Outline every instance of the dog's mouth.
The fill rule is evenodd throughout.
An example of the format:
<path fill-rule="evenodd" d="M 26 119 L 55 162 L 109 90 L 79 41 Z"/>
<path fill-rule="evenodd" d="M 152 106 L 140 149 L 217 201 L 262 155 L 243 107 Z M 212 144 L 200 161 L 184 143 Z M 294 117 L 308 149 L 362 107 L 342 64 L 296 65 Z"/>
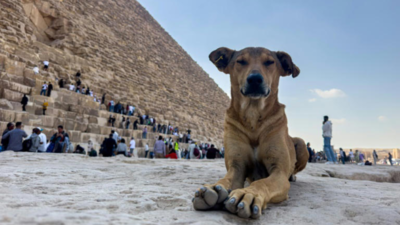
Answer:
<path fill-rule="evenodd" d="M 268 97 L 270 93 L 270 89 L 268 88 L 261 87 L 259 88 L 241 88 L 240 91 L 243 96 L 256 99 L 263 98 L 264 98 Z"/>

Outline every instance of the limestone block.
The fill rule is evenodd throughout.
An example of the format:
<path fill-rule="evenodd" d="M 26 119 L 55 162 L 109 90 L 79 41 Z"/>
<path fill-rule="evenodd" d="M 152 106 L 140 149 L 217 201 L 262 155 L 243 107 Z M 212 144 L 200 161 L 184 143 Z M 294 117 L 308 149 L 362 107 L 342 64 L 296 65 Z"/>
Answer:
<path fill-rule="evenodd" d="M 0 121 L 8 122 L 15 121 L 15 112 L 10 110 L 8 110 L 0 109 Z M 0 132 L 2 132 L 1 129 Z"/>
<path fill-rule="evenodd" d="M 26 112 L 15 112 L 15 122 L 22 122 L 24 124 L 28 124 L 30 119 L 31 118 L 32 118 L 30 114 Z"/>
<path fill-rule="evenodd" d="M 15 61 L 10 59 L 6 59 L 5 62 L 5 72 L 11 74 L 18 76 L 23 76 L 23 72 L 25 68 L 26 64 L 21 62 Z"/>
<path fill-rule="evenodd" d="M 89 116 L 88 121 L 89 119 L 89 123 L 94 124 L 98 124 L 98 117 L 93 116 Z"/>
<path fill-rule="evenodd" d="M 81 137 L 81 133 L 80 131 L 72 130 L 68 130 L 67 128 L 67 132 L 70 138 L 70 141 L 73 142 L 80 142 L 81 138 L 80 135 Z M 65 130 L 65 127 L 64 128 Z"/>
<path fill-rule="evenodd" d="M 20 102 L 23 96 L 23 94 L 19 92 L 13 91 L 9 89 L 4 88 L 2 91 L 2 98 L 9 100 L 9 101 Z"/>
<path fill-rule="evenodd" d="M 13 109 L 13 105 L 6 99 L 0 99 L 0 109 L 8 109 L 12 110 Z"/>
<path fill-rule="evenodd" d="M 88 124 L 87 128 L 87 132 L 97 134 L 101 134 L 100 130 L 99 125 L 95 124 Z"/>
<path fill-rule="evenodd" d="M 112 129 L 113 129 L 112 127 L 104 126 L 99 126 L 100 134 L 104 135 L 108 135 L 110 134 Z"/>
<path fill-rule="evenodd" d="M 0 83 L 0 88 L 3 88 L 18 92 L 22 93 L 23 94 L 30 94 L 31 89 L 32 88 L 21 84 L 10 81 L 5 80 L 1 80 Z"/>
<path fill-rule="evenodd" d="M 26 68 L 24 69 L 24 73 L 23 78 L 24 76 L 23 84 L 31 87 L 35 87 L 36 85 L 36 80 L 35 76 L 36 76 L 33 71 L 34 70 Z"/>

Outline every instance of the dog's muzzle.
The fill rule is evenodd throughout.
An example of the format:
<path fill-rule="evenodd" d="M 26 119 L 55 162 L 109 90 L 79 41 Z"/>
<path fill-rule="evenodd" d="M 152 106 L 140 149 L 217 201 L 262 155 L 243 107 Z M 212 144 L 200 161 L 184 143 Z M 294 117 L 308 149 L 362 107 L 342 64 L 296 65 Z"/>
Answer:
<path fill-rule="evenodd" d="M 241 92 L 244 96 L 254 98 L 268 97 L 270 90 L 265 83 L 263 78 L 262 75 L 257 73 L 258 74 L 250 74 L 247 78 L 246 84 L 242 89 L 241 87 Z"/>

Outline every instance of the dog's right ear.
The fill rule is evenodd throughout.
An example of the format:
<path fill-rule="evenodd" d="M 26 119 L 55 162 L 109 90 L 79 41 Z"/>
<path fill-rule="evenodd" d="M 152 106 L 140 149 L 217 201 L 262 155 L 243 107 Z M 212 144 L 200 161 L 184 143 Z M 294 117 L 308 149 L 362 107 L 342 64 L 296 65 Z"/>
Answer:
<path fill-rule="evenodd" d="M 218 70 L 227 74 L 229 73 L 227 69 L 227 68 L 232 57 L 234 55 L 235 51 L 231 49 L 223 47 L 219 48 L 210 53 L 209 58 L 212 63 L 218 68 Z"/>

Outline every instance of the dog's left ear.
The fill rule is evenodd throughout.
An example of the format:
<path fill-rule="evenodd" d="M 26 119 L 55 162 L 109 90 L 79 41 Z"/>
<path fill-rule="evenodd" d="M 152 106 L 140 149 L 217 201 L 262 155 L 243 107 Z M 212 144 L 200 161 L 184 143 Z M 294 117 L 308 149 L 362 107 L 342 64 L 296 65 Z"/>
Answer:
<path fill-rule="evenodd" d="M 300 72 L 300 70 L 293 62 L 291 57 L 288 53 L 280 51 L 279 50 L 276 54 L 281 64 L 282 68 L 282 70 L 281 75 L 284 76 L 291 75 L 291 73 L 293 78 L 294 78 L 298 76 Z"/>
<path fill-rule="evenodd" d="M 210 53 L 209 58 L 212 63 L 218 68 L 218 70 L 227 74 L 229 74 L 228 67 L 229 64 L 235 51 L 231 49 L 224 47 L 220 47 L 222 48 L 219 48 Z"/>

